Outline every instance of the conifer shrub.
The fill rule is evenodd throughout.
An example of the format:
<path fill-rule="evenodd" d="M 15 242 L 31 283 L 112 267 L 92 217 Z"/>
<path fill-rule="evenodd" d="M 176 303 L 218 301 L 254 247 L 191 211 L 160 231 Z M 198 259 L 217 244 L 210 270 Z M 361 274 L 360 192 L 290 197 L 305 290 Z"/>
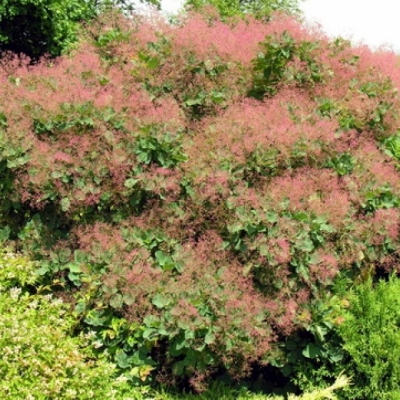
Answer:
<path fill-rule="evenodd" d="M 371 279 L 356 287 L 348 300 L 349 304 L 343 314 L 343 320 L 338 327 L 338 331 L 344 342 L 344 348 L 350 355 L 350 361 L 347 365 L 354 377 L 356 384 L 349 392 L 349 398 L 393 399 L 400 398 L 399 376 L 400 372 L 398 367 L 400 330 L 399 325 L 399 293 L 400 287 L 398 278 L 393 276 L 387 281 L 381 281 L 374 286 Z"/>
<path fill-rule="evenodd" d="M 398 308 L 399 294 L 399 278 L 392 274 L 387 280 L 381 280 L 374 283 L 370 275 L 364 281 L 353 286 L 352 290 L 330 298 L 325 304 L 325 330 L 319 330 L 323 335 L 314 342 L 312 350 L 315 354 L 302 353 L 310 357 L 308 364 L 300 359 L 298 365 L 294 367 L 297 381 L 304 391 L 327 385 L 345 365 L 346 373 L 351 375 L 353 384 L 341 393 L 341 398 L 348 399 L 396 399 L 400 397 L 398 364 L 399 316 Z M 338 346 L 337 351 L 333 353 L 334 345 Z"/>
<path fill-rule="evenodd" d="M 235 380 L 249 375 L 254 367 L 273 365 L 285 372 L 280 349 L 289 337 L 304 335 L 322 316 L 318 306 L 340 272 L 355 279 L 376 270 L 393 271 L 397 270 L 400 181 L 398 171 L 399 73 L 393 53 L 374 53 L 365 47 L 353 48 L 343 40 L 332 41 L 300 24 L 296 19 L 277 15 L 266 23 L 249 18 L 232 24 L 190 13 L 172 26 L 161 19 L 108 14 L 88 28 L 84 41 L 70 55 L 28 66 L 11 59 L 2 62 L 0 93 L 2 98 L 13 99 L 0 105 L 1 240 L 8 241 L 40 262 L 39 273 L 45 282 L 59 285 L 73 304 L 79 323 L 77 330 L 95 332 L 92 338 L 100 355 L 105 352 L 133 384 L 153 379 L 178 383 L 185 379 L 198 389 L 208 377 L 227 371 Z"/>

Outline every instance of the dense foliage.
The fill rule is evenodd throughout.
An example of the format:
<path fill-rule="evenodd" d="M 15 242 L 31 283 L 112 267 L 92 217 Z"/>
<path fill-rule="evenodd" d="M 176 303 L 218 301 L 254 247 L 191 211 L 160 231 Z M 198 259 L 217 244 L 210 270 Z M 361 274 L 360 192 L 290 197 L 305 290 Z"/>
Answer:
<path fill-rule="evenodd" d="M 298 0 L 186 0 L 185 5 L 197 11 L 201 11 L 204 7 L 211 6 L 215 7 L 222 19 L 233 17 L 244 16 L 250 14 L 258 18 L 267 18 L 271 16 L 273 12 L 278 11 L 288 13 L 296 13 L 299 11 L 298 6 Z"/>
<path fill-rule="evenodd" d="M 77 38 L 78 22 L 90 18 L 94 14 L 88 1 L 80 0 L 3 0 L 0 5 L 0 51 L 8 50 L 17 53 L 22 53 L 34 59 L 46 54 L 54 56 L 61 54 L 62 51 L 70 46 Z"/>
<path fill-rule="evenodd" d="M 212 400 L 216 398 L 228 400 L 266 400 L 265 395 L 252 393 L 244 388 L 237 390 L 229 390 L 220 385 L 214 385 L 211 391 L 200 396 L 172 394 L 154 391 L 147 387 L 135 388 L 129 385 L 124 377 L 119 375 L 114 365 L 96 357 L 93 353 L 93 347 L 89 345 L 90 333 L 71 338 L 76 321 L 69 305 L 52 295 L 45 287 L 38 285 L 37 265 L 22 255 L 3 250 L 0 254 L 0 325 L 1 329 L 0 346 L 2 353 L 0 364 L 0 391 L 8 400 L 33 399 L 51 399 L 55 398 L 70 399 L 93 399 L 106 398 L 112 400 L 175 400 L 179 398 L 183 400 L 197 399 Z M 289 399 L 319 399 L 332 394 L 333 390 L 346 386 L 347 381 L 340 376 L 333 386 L 325 390 L 318 390 L 300 397 L 293 396 Z M 282 397 L 273 396 L 267 399 L 282 400 Z"/>
<path fill-rule="evenodd" d="M 339 326 L 339 333 L 343 339 L 345 350 L 350 354 L 350 359 L 346 370 L 353 375 L 354 380 L 358 382 L 357 387 L 349 392 L 349 398 L 355 398 L 396 399 L 400 398 L 400 370 L 398 361 L 400 356 L 400 331 L 399 327 L 400 313 L 400 281 L 392 277 L 388 282 L 381 281 L 374 287 L 370 279 L 361 285 L 356 287 L 349 300 L 349 304 L 343 315 L 343 321 Z"/>
<path fill-rule="evenodd" d="M 24 257 L 9 253 L 1 252 L 0 257 L 0 346 L 2 353 L 0 364 L 0 389 L 3 397 L 9 399 L 49 399 L 53 398 L 72 399 L 96 399 L 100 398 L 129 400 L 129 392 L 133 391 L 125 381 L 114 379 L 115 366 L 102 360 L 95 360 L 87 337 L 82 336 L 73 338 L 68 334 L 76 322 L 69 311 L 70 307 L 50 294 L 29 294 L 28 287 L 36 283 L 37 277 L 34 272 L 37 266 Z"/>
<path fill-rule="evenodd" d="M 340 39 L 331 41 L 288 16 L 276 15 L 267 22 L 250 17 L 222 23 L 214 14 L 188 14 L 171 26 L 158 16 L 126 18 L 118 13 L 106 13 L 85 29 L 80 46 L 65 56 L 31 65 L 20 58 L 3 58 L 0 76 L 0 97 L 9 100 L 0 104 L 0 239 L 39 262 L 42 283 L 51 286 L 74 307 L 78 332 L 89 335 L 98 355 L 105 354 L 132 384 L 155 381 L 188 384 L 201 391 L 209 377 L 223 376 L 238 380 L 257 375 L 273 389 L 283 378 L 302 387 L 327 386 L 340 373 L 334 363 L 345 360 L 359 373 L 366 363 L 346 332 L 355 328 L 350 323 L 341 325 L 341 302 L 352 283 L 398 271 L 400 179 L 397 162 L 400 158 L 399 101 L 400 72 L 394 54 L 355 47 Z M 399 390 L 389 385 L 356 392 L 357 398 L 375 398 L 379 390 Z M 309 372 L 323 366 L 318 376 Z"/>
<path fill-rule="evenodd" d="M 99 13 L 116 6 L 121 10 L 128 12 L 133 10 L 132 2 L 125 0 L 3 0 L 0 5 L 0 52 L 9 51 L 18 54 L 27 56 L 34 61 L 45 55 L 55 57 L 68 50 L 77 40 L 80 21 L 88 23 Z M 141 0 L 142 3 L 148 3 L 159 6 L 159 0 Z"/>

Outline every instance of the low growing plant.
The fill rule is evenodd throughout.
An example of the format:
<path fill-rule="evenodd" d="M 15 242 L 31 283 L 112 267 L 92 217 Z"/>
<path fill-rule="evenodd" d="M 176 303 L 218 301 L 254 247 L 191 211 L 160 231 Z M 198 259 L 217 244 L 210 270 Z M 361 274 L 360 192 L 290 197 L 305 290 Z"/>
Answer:
<path fill-rule="evenodd" d="M 350 399 L 395 399 L 400 398 L 400 366 L 398 362 L 400 354 L 400 279 L 392 275 L 387 282 L 382 280 L 374 284 L 370 278 L 363 283 L 354 287 L 348 298 L 348 306 L 342 309 L 342 322 L 336 327 L 343 341 L 343 346 L 350 356 L 350 360 L 347 364 L 347 372 L 352 375 L 355 383 L 346 396 Z"/>
<path fill-rule="evenodd" d="M 2 354 L 0 362 L 0 391 L 6 399 L 37 399 L 44 400 L 57 398 L 68 399 L 138 399 L 141 395 L 128 386 L 124 378 L 117 378 L 114 365 L 95 357 L 90 344 L 90 335 L 75 337 L 71 336 L 75 323 L 69 306 L 50 294 L 32 293 L 38 277 L 35 272 L 38 266 L 25 257 L 9 252 L 0 252 L 0 347 Z"/>
<path fill-rule="evenodd" d="M 399 309 L 400 279 L 393 274 L 387 281 L 383 280 L 374 283 L 370 276 L 366 277 L 362 282 L 354 286 L 351 291 L 331 298 L 330 305 L 326 303 L 324 308 L 327 319 L 329 340 L 323 342 L 314 334 L 316 341 L 308 346 L 313 348 L 313 353 L 308 361 L 303 359 L 296 367 L 296 381 L 303 390 L 311 390 L 326 385 L 333 380 L 344 365 L 354 384 L 341 393 L 341 399 L 365 399 L 369 400 L 378 399 L 400 399 L 400 371 L 398 363 L 400 344 Z M 336 350 L 336 355 L 332 353 L 334 343 L 338 346 Z"/>

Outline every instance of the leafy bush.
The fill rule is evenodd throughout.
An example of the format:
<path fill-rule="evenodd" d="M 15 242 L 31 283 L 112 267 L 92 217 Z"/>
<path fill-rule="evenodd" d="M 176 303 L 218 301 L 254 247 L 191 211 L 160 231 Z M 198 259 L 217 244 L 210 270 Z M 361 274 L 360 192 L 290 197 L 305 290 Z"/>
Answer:
<path fill-rule="evenodd" d="M 284 85 L 291 81 L 300 86 L 314 85 L 323 81 L 323 66 L 314 58 L 313 53 L 318 47 L 318 42 L 313 42 L 305 41 L 298 43 L 285 31 L 280 38 L 267 37 L 262 46 L 265 50 L 259 53 L 253 63 L 256 74 L 253 87 L 250 92 L 250 95 L 260 99 L 265 95 L 273 95 L 277 93 L 278 85 Z"/>
<path fill-rule="evenodd" d="M 0 51 L 8 50 L 17 53 L 22 53 L 34 59 L 46 54 L 56 56 L 69 47 L 76 41 L 77 37 L 78 22 L 85 20 L 93 16 L 94 11 L 91 10 L 89 2 L 85 1 L 53 0 L 49 1 L 35 0 L 22 1 L 20 0 L 4 0 L 0 6 Z"/>
<path fill-rule="evenodd" d="M 39 277 L 36 273 L 37 265 L 21 255 L 3 251 L 0 255 L 0 326 L 2 331 L 0 346 L 3 355 L 0 364 L 1 390 L 8 399 L 48 399 L 56 397 L 68 398 L 95 399 L 105 396 L 110 399 L 141 400 L 150 399 L 175 399 L 181 396 L 152 392 L 147 395 L 128 386 L 123 375 L 116 379 L 114 366 L 96 357 L 89 344 L 95 336 L 94 332 L 84 336 L 72 337 L 70 335 L 75 323 L 70 307 L 50 294 L 30 294 L 27 289 L 33 290 Z M 213 398 L 218 393 L 219 398 L 252 399 L 265 398 L 264 394 L 259 396 L 244 390 L 236 392 L 220 388 L 214 388 L 210 397 L 205 394 L 201 398 Z M 340 379 L 336 384 L 327 390 L 306 395 L 300 398 L 323 399 L 336 389 L 346 385 L 346 380 Z M 189 395 L 184 399 L 190 399 Z"/>
<path fill-rule="evenodd" d="M 1 177 L 0 236 L 41 263 L 38 271 L 44 284 L 58 284 L 74 307 L 77 323 L 75 331 L 91 335 L 98 355 L 106 355 L 134 385 L 157 379 L 174 385 L 184 383 L 201 390 L 207 378 L 223 372 L 238 380 L 270 365 L 293 374 L 293 362 L 287 364 L 281 348 L 294 338 L 289 353 L 299 360 L 321 356 L 334 361 L 338 345 L 323 304 L 340 273 L 359 281 L 367 273 L 396 271 L 399 252 L 400 178 L 397 166 L 395 133 L 399 127 L 400 76 L 395 57 L 389 53 L 373 53 L 364 47 L 353 48 L 341 40 L 331 42 L 320 33 L 310 32 L 292 17 L 276 15 L 268 23 L 249 18 L 227 24 L 207 14 L 189 14 L 170 26 L 160 19 L 111 13 L 103 16 L 89 26 L 80 46 L 68 56 L 28 67 L 11 58 L 2 63 L 0 96 L 13 100 L 0 105 L 0 173 Z"/>
<path fill-rule="evenodd" d="M 224 400 L 282 400 L 286 397 L 277 395 L 254 394 L 244 388 L 237 390 L 229 389 L 222 385 L 214 384 L 207 392 L 199 394 L 174 394 L 164 393 L 159 397 L 157 397 L 153 400 L 197 400 L 195 399 L 204 400 L 212 400 L 216 398 Z M 312 392 L 308 392 L 298 396 L 291 394 L 288 395 L 288 400 L 321 400 L 325 399 L 336 400 L 335 391 L 346 387 L 352 382 L 343 375 L 339 375 L 332 386 L 320 390 L 316 390 Z"/>
<path fill-rule="evenodd" d="M 115 369 L 113 365 L 99 359 L 95 359 L 89 345 L 89 337 L 83 336 L 72 338 L 70 334 L 76 323 L 70 311 L 70 307 L 51 295 L 31 294 L 19 283 L 33 285 L 38 278 L 35 272 L 37 266 L 24 257 L 10 253 L 2 253 L 0 255 L 0 325 L 1 331 L 0 346 L 2 353 L 0 364 L 0 389 L 4 396 L 10 399 L 32 398 L 39 399 L 61 398 L 66 399 L 87 399 L 100 398 L 121 399 L 136 398 L 135 393 L 126 385 L 125 381 L 114 377 Z"/>

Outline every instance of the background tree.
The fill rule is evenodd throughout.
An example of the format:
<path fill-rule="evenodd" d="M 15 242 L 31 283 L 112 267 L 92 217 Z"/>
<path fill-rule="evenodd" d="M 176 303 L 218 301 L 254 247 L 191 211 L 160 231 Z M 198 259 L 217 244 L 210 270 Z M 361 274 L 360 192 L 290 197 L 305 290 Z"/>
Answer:
<path fill-rule="evenodd" d="M 34 59 L 36 59 L 46 53 L 52 56 L 58 55 L 73 42 L 76 41 L 77 23 L 90 17 L 93 13 L 90 3 L 82 0 L 3 0 L 0 5 L 0 51 L 8 50 L 19 54 L 23 53 Z"/>
<path fill-rule="evenodd" d="M 250 13 L 259 18 L 264 18 L 269 16 L 273 11 L 279 11 L 291 14 L 299 13 L 298 0 L 186 0 L 185 5 L 191 7 L 196 10 L 199 10 L 207 5 L 212 5 L 218 10 L 222 18 L 237 16 L 242 16 Z"/>
<path fill-rule="evenodd" d="M 92 3 L 94 10 L 100 10 L 111 7 L 116 7 L 124 11 L 129 12 L 135 10 L 135 5 L 132 0 L 88 0 Z M 143 4 L 149 4 L 155 6 L 159 9 L 161 8 L 161 0 L 138 0 Z"/>
<path fill-rule="evenodd" d="M 58 56 L 74 42 L 76 41 L 79 22 L 91 19 L 106 9 L 114 6 L 126 11 L 133 9 L 131 2 L 124 0 L 2 0 L 0 4 L 0 52 L 9 51 L 19 54 L 24 53 L 34 60 L 45 54 L 52 56 Z M 140 0 L 145 2 L 159 6 L 159 0 Z"/>

